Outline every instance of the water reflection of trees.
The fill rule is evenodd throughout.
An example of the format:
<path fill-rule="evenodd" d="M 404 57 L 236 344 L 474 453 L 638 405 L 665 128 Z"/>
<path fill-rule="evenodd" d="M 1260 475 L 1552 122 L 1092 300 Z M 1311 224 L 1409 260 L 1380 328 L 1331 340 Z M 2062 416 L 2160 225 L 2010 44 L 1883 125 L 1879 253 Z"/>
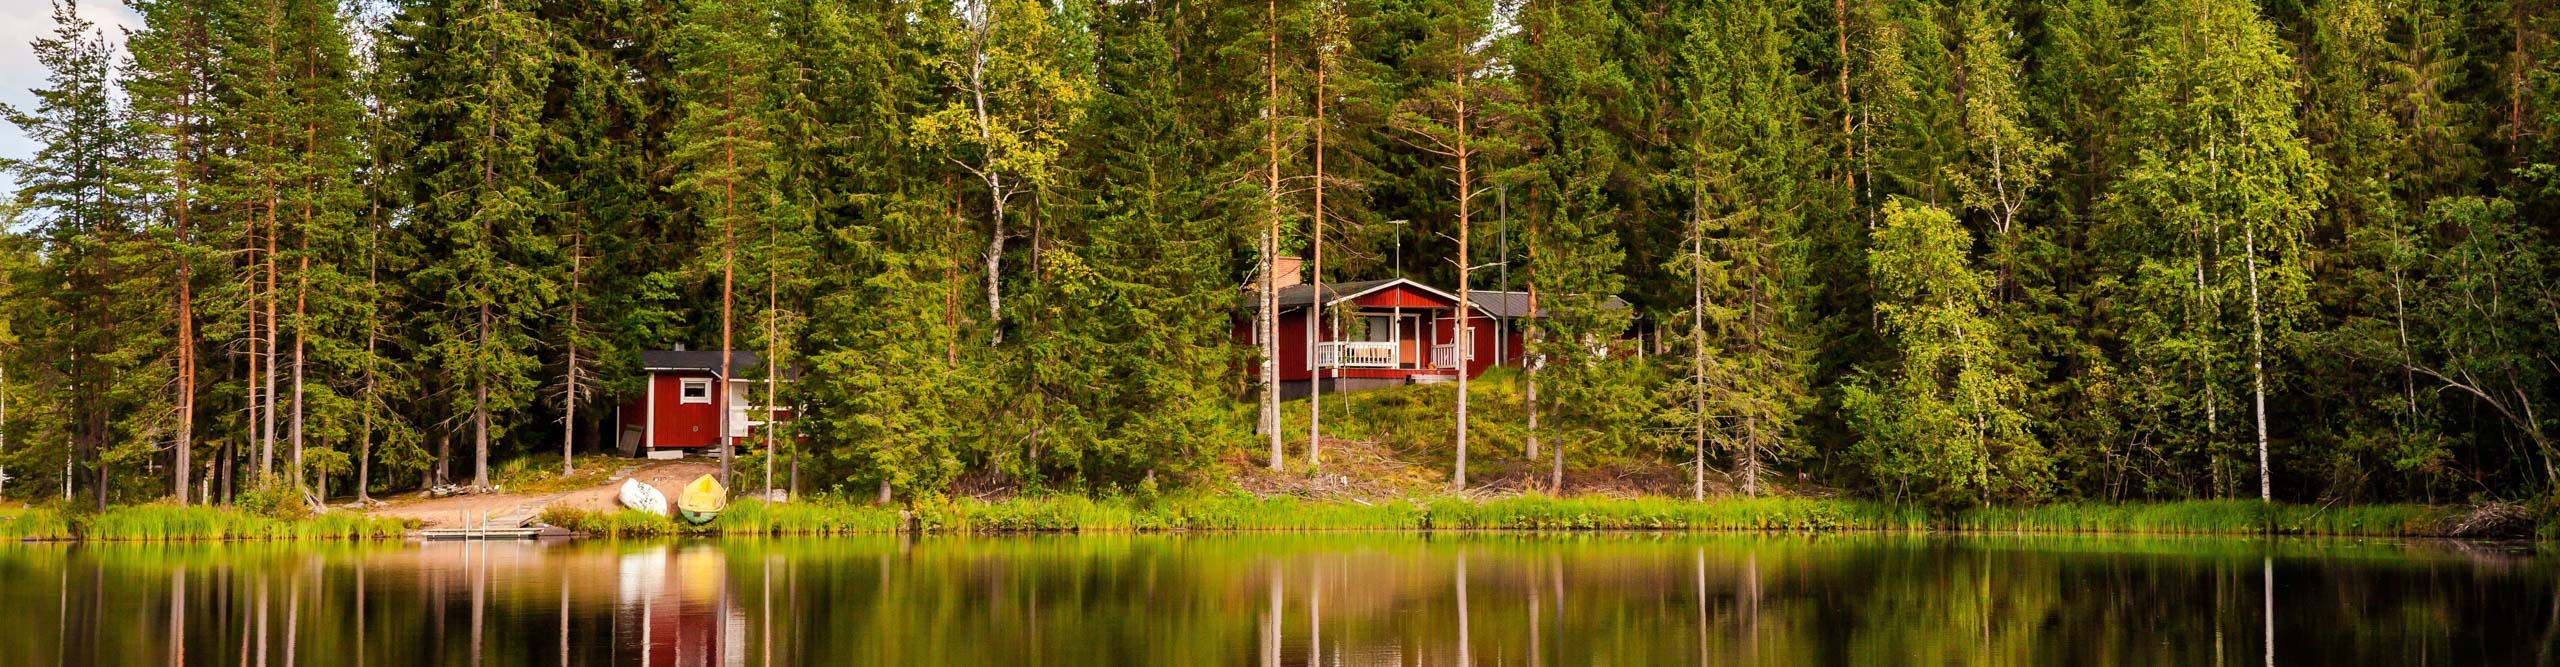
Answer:
<path fill-rule="evenodd" d="M 0 636 L 0 664 L 747 664 L 816 662 L 862 664 L 1506 664 L 1519 665 L 1640 664 L 2245 664 L 2264 660 L 2270 630 L 2282 663 L 2535 663 L 2548 655 L 2560 624 L 2550 561 L 2525 555 L 2397 544 L 2039 538 L 1323 534 L 795 540 L 680 543 L 64 546 L 0 547 Z"/>

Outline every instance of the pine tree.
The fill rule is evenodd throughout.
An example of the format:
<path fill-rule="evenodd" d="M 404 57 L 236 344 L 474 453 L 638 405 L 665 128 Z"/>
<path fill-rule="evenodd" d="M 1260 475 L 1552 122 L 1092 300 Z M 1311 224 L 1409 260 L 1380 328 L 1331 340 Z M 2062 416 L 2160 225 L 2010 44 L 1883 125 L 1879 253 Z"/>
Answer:
<path fill-rule="evenodd" d="M 721 230 L 703 256 L 715 257 L 720 278 L 720 347 L 723 356 L 720 380 L 721 480 L 730 485 L 734 444 L 733 405 L 739 405 L 733 334 L 739 229 L 761 229 L 776 212 L 772 210 L 773 185 L 768 174 L 774 159 L 772 106 L 766 49 L 774 32 L 765 7 L 755 0 L 730 0 L 693 5 L 678 40 L 686 46 L 678 77 L 684 113 L 675 131 L 674 159 L 685 168 L 674 185 L 692 199 L 695 217 Z"/>
<path fill-rule="evenodd" d="M 118 72 L 112 46 L 70 3 L 54 5 L 55 30 L 33 43 L 36 60 L 49 71 L 46 86 L 34 91 L 34 109 L 0 106 L 0 114 L 40 147 L 33 157 L 8 163 L 38 255 L 12 283 L 47 286 L 23 312 L 20 376 L 38 397 L 20 416 L 40 438 L 17 451 L 18 459 L 60 452 L 63 463 L 58 481 L 68 501 L 85 463 L 92 506 L 103 511 L 115 494 L 111 472 L 115 465 L 149 460 L 177 417 L 166 391 L 174 379 L 160 324 L 172 313 L 161 304 L 170 280 L 159 272 L 169 247 L 137 218 L 151 203 L 132 187 L 130 175 L 141 139 L 112 91 Z"/>
<path fill-rule="evenodd" d="M 1471 265 L 1470 229 L 1482 181 L 1517 147 L 1507 135 L 1516 121 L 1518 100 L 1510 80 L 1491 70 L 1499 54 L 1486 41 L 1494 17 L 1490 6 L 1473 2 L 1454 2 L 1428 17 L 1424 33 L 1409 64 L 1427 77 L 1439 79 L 1411 91 L 1396 110 L 1393 123 L 1409 147 L 1444 160 L 1454 188 L 1454 267 L 1457 278 L 1455 316 L 1456 363 L 1465 367 L 1474 353 L 1472 325 L 1476 310 L 1471 300 L 1470 272 L 1482 267 Z M 1457 375 L 1454 417 L 1456 422 L 1452 490 L 1465 491 L 1469 434 L 1469 374 L 1462 369 Z"/>
<path fill-rule="evenodd" d="M 215 31 L 219 20 L 210 2 L 166 1 L 136 3 L 135 8 L 144 18 L 145 28 L 129 36 L 126 45 L 133 61 L 128 79 L 122 83 L 137 121 L 155 148 L 136 173 L 166 206 L 160 214 L 168 228 L 170 263 L 175 267 L 173 316 L 176 322 L 174 348 L 176 420 L 171 470 L 173 495 L 181 505 L 192 501 L 199 366 L 196 303 L 196 267 L 219 264 L 214 249 L 200 243 L 199 229 L 205 222 L 202 195 L 213 157 L 209 149 L 214 96 L 221 82 L 216 67 Z"/>

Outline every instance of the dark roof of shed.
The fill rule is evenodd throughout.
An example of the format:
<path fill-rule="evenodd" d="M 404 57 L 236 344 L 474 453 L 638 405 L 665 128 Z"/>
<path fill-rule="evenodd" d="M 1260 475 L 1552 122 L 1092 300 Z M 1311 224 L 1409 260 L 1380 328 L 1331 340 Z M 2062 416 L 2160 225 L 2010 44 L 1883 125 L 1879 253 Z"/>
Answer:
<path fill-rule="evenodd" d="M 639 353 L 645 370 L 690 370 L 717 373 L 721 372 L 722 352 L 717 350 L 650 350 Z M 740 372 L 761 368 L 762 359 L 756 352 L 744 350 L 731 351 L 730 363 L 733 369 Z"/>

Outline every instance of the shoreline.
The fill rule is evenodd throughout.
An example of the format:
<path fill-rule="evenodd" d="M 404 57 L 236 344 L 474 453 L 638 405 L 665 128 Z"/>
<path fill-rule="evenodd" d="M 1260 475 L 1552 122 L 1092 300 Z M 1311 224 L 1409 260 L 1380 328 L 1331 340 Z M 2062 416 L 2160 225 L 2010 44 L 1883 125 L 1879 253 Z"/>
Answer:
<path fill-rule="evenodd" d="M 637 512 L 551 508 L 536 520 L 593 539 L 687 536 L 730 537 L 914 534 L 1247 533 L 1355 531 L 1606 532 L 2037 534 L 2041 535 L 2362 537 L 2553 541 L 2560 538 L 2560 522 L 2529 515 L 2518 505 L 2494 503 L 2472 506 L 2395 504 L 2328 507 L 2235 500 L 2112 504 L 2076 503 L 1938 511 L 1858 499 L 1720 497 L 1698 503 L 1676 498 L 1550 497 L 1527 495 L 1481 500 L 1452 497 L 1313 501 L 1232 493 L 1177 496 L 1146 502 L 1126 498 L 1026 497 L 995 501 L 935 499 L 899 507 L 819 501 L 776 504 L 741 498 L 713 522 L 697 526 Z M 412 520 L 339 512 L 295 518 L 272 518 L 226 508 L 139 505 L 93 514 L 38 507 L 0 509 L 0 542 L 86 542 L 339 541 L 413 538 L 419 525 Z"/>

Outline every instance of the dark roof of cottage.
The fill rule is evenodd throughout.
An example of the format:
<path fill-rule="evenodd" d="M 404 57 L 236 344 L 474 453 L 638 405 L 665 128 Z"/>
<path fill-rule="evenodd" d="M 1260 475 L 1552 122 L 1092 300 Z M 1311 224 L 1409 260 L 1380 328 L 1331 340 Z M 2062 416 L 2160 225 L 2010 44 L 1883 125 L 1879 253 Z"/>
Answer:
<path fill-rule="evenodd" d="M 717 350 L 649 350 L 639 353 L 645 370 L 688 370 L 720 373 L 723 353 Z M 762 361 L 760 355 L 752 351 L 736 350 L 731 353 L 730 365 L 739 373 L 761 368 Z"/>
<path fill-rule="evenodd" d="M 1469 295 L 1471 303 L 1480 307 L 1486 312 L 1494 317 L 1508 319 L 1530 316 L 1530 298 L 1528 292 L 1484 291 L 1472 291 Z M 1614 309 L 1629 307 L 1626 302 L 1613 295 L 1607 300 L 1605 307 Z M 1536 315 L 1541 316 L 1546 315 L 1546 309 L 1540 308 Z"/>
<path fill-rule="evenodd" d="M 1359 281 L 1339 282 L 1323 284 L 1324 301 L 1329 302 L 1364 293 L 1396 281 L 1396 279 L 1383 279 Z M 1300 284 L 1282 288 L 1278 292 L 1278 305 L 1283 308 L 1302 307 L 1315 303 L 1319 286 L 1312 284 Z"/>
<path fill-rule="evenodd" d="M 1508 319 L 1530 316 L 1529 292 L 1470 290 L 1469 305 L 1492 317 Z M 1321 286 L 1324 301 L 1328 303 L 1374 291 L 1404 279 L 1381 279 L 1328 283 Z M 1282 308 L 1306 307 L 1316 302 L 1319 286 L 1312 284 L 1300 284 L 1282 288 L 1278 291 L 1278 305 Z M 1455 295 L 1417 282 L 1405 281 L 1417 288 L 1453 300 Z M 1610 308 L 1628 308 L 1626 301 L 1612 295 L 1605 305 Z M 1538 315 L 1546 314 L 1542 307 Z"/>

